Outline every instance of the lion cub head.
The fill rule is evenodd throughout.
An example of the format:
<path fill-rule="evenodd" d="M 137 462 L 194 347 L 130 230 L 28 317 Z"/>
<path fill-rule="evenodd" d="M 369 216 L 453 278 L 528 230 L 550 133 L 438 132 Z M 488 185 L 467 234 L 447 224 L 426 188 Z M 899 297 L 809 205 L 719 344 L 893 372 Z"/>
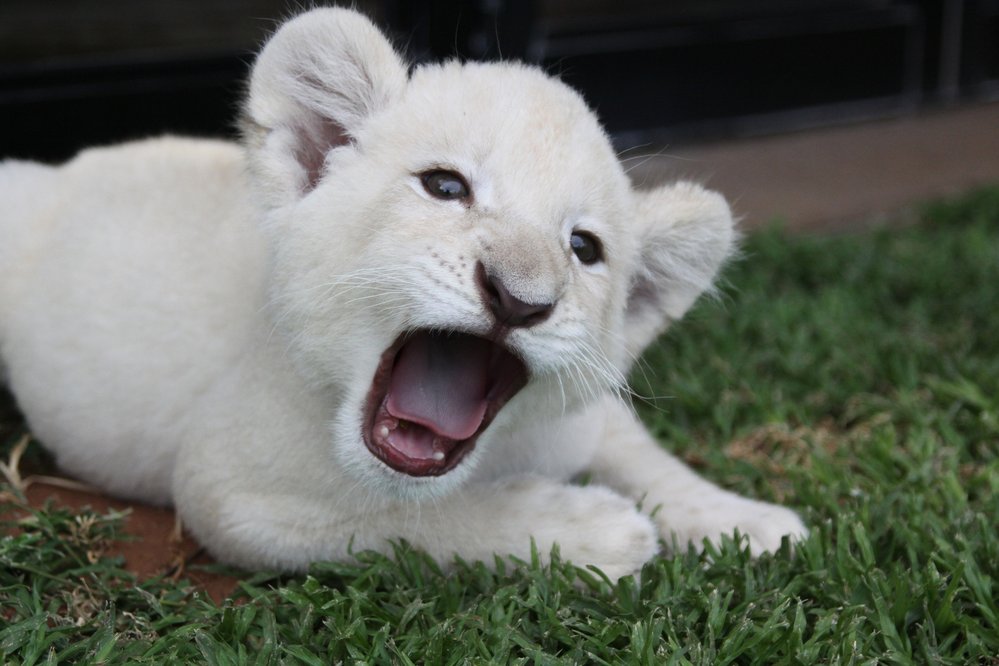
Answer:
<path fill-rule="evenodd" d="M 534 68 L 512 64 L 439 64 L 408 69 L 385 38 L 366 18 L 349 10 L 320 8 L 286 23 L 264 48 L 254 68 L 246 111 L 246 142 L 272 248 L 273 318 L 302 374 L 329 394 L 335 456 L 365 478 L 381 478 L 400 492 L 440 492 L 466 480 L 497 431 L 560 416 L 621 385 L 633 360 L 671 321 L 679 318 L 710 283 L 734 244 L 731 214 L 722 197 L 686 183 L 647 192 L 634 192 L 596 118 L 576 92 Z"/>

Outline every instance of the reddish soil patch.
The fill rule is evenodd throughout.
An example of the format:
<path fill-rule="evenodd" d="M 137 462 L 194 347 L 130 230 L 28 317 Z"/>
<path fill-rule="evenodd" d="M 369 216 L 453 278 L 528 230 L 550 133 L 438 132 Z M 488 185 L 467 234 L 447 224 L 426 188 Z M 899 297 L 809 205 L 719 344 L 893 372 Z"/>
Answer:
<path fill-rule="evenodd" d="M 214 562 L 200 547 L 189 535 L 175 536 L 176 514 L 170 508 L 155 507 L 112 499 L 102 495 L 56 487 L 43 483 L 33 483 L 26 492 L 31 507 L 40 507 L 50 500 L 59 506 L 80 510 L 87 507 L 100 514 L 110 510 L 129 511 L 124 521 L 125 533 L 131 538 L 112 543 L 109 555 L 123 557 L 127 568 L 143 580 L 159 576 L 180 575 L 204 590 L 218 604 L 236 589 L 238 578 L 202 570 L 200 566 Z"/>

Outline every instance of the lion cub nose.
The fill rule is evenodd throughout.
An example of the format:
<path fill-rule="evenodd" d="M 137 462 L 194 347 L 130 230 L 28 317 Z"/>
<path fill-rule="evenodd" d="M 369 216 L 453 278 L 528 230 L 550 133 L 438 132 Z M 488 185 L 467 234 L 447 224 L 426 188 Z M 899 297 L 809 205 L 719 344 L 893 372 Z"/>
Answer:
<path fill-rule="evenodd" d="M 489 275 L 482 262 L 478 262 L 476 269 L 476 277 L 483 301 L 491 312 L 499 324 L 511 327 L 530 327 L 542 322 L 550 315 L 554 307 L 555 303 L 544 303 L 534 304 L 525 302 L 512 295 L 498 276 Z"/>

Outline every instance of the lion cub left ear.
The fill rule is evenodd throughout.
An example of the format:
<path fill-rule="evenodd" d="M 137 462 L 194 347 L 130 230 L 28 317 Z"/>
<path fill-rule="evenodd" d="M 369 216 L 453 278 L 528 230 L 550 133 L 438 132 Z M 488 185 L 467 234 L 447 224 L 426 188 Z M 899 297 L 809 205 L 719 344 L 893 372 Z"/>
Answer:
<path fill-rule="evenodd" d="M 244 136 L 254 173 L 269 196 L 271 205 L 279 205 L 309 192 L 322 179 L 327 154 L 333 149 L 351 142 L 371 115 L 389 106 L 403 95 L 408 79 L 407 68 L 386 38 L 371 21 L 358 12 L 340 8 L 322 8 L 303 13 L 283 25 L 266 44 L 253 67 L 244 118 Z"/>
<path fill-rule="evenodd" d="M 636 225 L 640 231 L 639 265 L 632 275 L 625 316 L 625 341 L 629 352 L 635 357 L 673 322 L 681 318 L 701 294 L 711 289 L 716 275 L 723 264 L 736 249 L 737 235 L 729 207 L 722 196 L 692 183 L 681 182 L 644 192 L 637 192 Z"/>

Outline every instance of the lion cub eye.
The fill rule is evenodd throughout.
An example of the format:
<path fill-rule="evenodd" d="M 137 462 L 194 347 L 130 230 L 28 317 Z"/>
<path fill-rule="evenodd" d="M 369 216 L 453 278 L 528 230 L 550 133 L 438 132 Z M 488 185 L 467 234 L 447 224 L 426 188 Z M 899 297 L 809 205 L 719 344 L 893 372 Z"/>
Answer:
<path fill-rule="evenodd" d="M 602 247 L 598 239 L 590 233 L 578 231 L 572 234 L 570 238 L 570 247 L 579 260 L 586 265 L 591 265 L 603 260 L 603 252 Z"/>
<path fill-rule="evenodd" d="M 422 173 L 420 178 L 424 188 L 431 196 L 444 200 L 468 200 L 471 196 L 471 190 L 463 177 L 455 172 L 444 170 L 435 170 Z"/>

